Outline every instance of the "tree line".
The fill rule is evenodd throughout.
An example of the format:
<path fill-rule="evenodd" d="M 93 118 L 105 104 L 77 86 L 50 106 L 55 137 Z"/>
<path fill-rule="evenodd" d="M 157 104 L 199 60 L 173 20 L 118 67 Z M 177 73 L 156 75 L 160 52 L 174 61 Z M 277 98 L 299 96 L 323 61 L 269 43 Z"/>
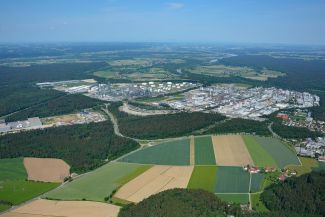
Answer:
<path fill-rule="evenodd" d="M 63 159 L 70 165 L 73 172 L 84 172 L 98 167 L 105 163 L 107 159 L 111 160 L 135 149 L 139 147 L 138 142 L 114 135 L 113 125 L 108 121 L 103 122 L 86 124 L 80 125 L 66 126 L 42 129 L 0 136 L 0 158 L 31 157 L 56 158 Z"/>

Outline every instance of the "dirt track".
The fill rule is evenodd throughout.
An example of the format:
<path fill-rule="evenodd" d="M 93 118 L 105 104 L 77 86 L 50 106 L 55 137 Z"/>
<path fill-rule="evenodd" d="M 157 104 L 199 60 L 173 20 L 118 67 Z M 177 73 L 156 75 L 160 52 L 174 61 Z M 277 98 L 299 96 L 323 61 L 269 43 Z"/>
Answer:
<path fill-rule="evenodd" d="M 132 180 L 126 184 L 121 188 L 118 191 L 114 196 L 118 198 L 126 200 L 137 203 L 150 196 L 159 192 L 170 189 L 177 188 L 186 188 L 190 178 L 193 170 L 193 166 L 154 166 L 136 178 Z"/>
<path fill-rule="evenodd" d="M 190 165 L 194 165 L 195 163 L 195 147 L 194 136 L 191 136 L 190 139 Z"/>
<path fill-rule="evenodd" d="M 56 201 L 39 199 L 32 202 L 3 215 L 0 217 L 117 217 L 120 207 L 114 205 L 96 202 L 78 201 Z"/>
<path fill-rule="evenodd" d="M 27 171 L 28 175 L 28 180 L 40 181 L 47 182 L 63 182 L 65 177 L 69 176 L 70 174 L 70 166 L 62 160 L 61 159 L 43 158 L 24 158 L 24 165 Z"/>
<path fill-rule="evenodd" d="M 253 165 L 254 165 L 253 160 L 252 160 L 244 142 L 241 136 L 237 135 L 224 135 L 220 136 L 212 136 L 214 151 L 217 164 L 221 166 L 243 166 L 248 164 Z"/>

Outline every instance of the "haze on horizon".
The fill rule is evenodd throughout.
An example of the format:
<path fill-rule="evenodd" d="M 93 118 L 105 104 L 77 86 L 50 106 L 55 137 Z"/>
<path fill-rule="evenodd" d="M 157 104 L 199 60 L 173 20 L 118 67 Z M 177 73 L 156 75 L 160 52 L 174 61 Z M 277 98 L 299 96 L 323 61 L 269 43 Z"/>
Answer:
<path fill-rule="evenodd" d="M 274 0 L 270 1 L 262 0 L 157 0 L 153 1 L 147 0 L 58 0 L 53 1 L 39 0 L 20 1 L 16 0 L 0 0 L 0 42 L 54 42 L 58 41 L 79 42 L 83 41 L 92 42 L 118 41 L 123 42 L 225 42 L 248 43 L 278 43 L 301 44 L 325 44 L 325 0 Z"/>

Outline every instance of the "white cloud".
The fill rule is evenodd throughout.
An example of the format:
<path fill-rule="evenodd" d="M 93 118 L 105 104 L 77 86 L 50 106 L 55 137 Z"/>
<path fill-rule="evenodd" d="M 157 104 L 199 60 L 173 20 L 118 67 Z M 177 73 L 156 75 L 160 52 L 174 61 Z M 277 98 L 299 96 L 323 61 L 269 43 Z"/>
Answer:
<path fill-rule="evenodd" d="M 185 6 L 185 4 L 181 3 L 171 2 L 173 3 L 167 3 L 168 10 L 169 9 L 174 10 L 178 10 L 184 8 Z"/>

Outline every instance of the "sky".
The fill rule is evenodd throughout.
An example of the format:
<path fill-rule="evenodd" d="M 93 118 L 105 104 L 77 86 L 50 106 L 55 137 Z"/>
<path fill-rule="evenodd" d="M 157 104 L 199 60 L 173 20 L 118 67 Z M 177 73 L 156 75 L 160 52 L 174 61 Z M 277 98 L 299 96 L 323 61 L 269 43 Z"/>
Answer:
<path fill-rule="evenodd" d="M 185 1 L 151 0 L 0 0 L 0 42 L 130 42 L 176 42 L 259 43 L 317 44 L 325 45 L 325 0 L 189 0 Z"/>

